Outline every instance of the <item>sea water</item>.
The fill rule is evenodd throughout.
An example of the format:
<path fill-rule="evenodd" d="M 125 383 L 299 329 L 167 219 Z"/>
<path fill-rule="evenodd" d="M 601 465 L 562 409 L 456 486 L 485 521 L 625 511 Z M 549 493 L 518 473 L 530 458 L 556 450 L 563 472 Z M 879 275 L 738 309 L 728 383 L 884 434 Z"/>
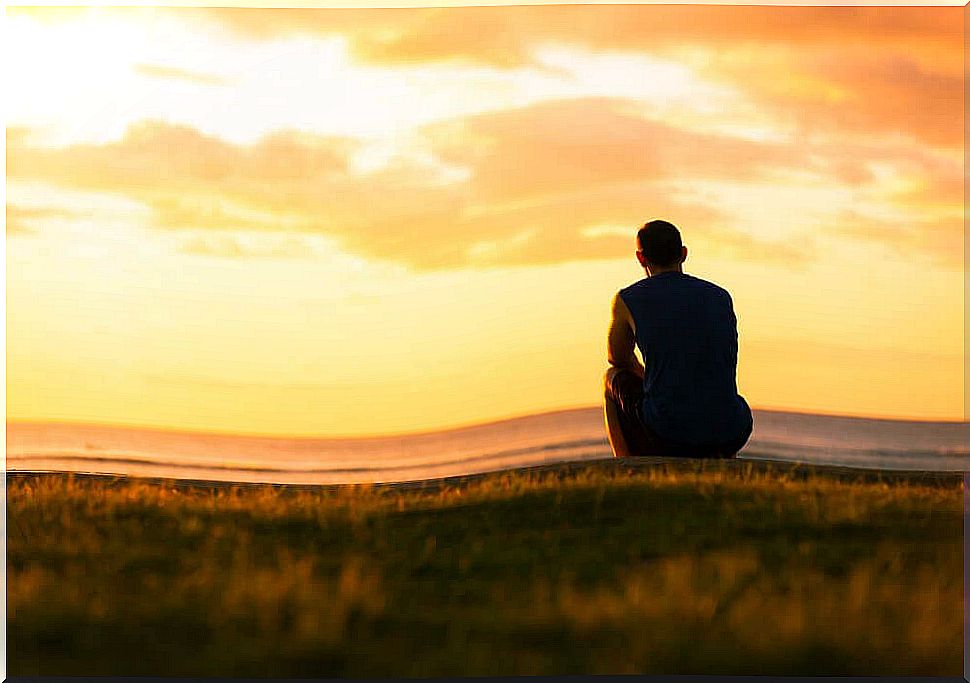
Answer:
<path fill-rule="evenodd" d="M 219 435 L 154 429 L 51 423 L 7 423 L 7 471 L 69 471 L 227 481 L 318 484 L 397 482 L 446 477 L 551 463 L 603 459 L 611 456 L 601 408 L 585 408 L 546 413 L 467 427 L 400 436 L 353 438 L 290 438 Z M 744 458 L 877 469 L 940 471 L 969 471 L 968 423 L 885 420 L 754 410 L 755 432 L 738 457 Z"/>

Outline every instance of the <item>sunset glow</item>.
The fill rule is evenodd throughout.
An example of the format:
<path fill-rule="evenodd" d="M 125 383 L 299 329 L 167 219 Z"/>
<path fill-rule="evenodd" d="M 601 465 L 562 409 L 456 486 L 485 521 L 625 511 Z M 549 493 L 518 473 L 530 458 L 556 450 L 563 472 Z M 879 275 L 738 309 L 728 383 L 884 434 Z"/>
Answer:
<path fill-rule="evenodd" d="M 962 419 L 964 410 L 963 9 L 959 7 L 574 6 L 399 9 L 7 8 L 5 37 L 7 129 L 7 407 L 9 420 L 62 420 L 257 434 L 348 435 L 420 431 L 601 402 L 610 296 L 643 275 L 633 255 L 635 231 L 646 219 L 665 218 L 680 226 L 689 252 L 685 271 L 725 286 L 733 294 L 740 330 L 739 390 L 755 408 L 922 419 Z"/>

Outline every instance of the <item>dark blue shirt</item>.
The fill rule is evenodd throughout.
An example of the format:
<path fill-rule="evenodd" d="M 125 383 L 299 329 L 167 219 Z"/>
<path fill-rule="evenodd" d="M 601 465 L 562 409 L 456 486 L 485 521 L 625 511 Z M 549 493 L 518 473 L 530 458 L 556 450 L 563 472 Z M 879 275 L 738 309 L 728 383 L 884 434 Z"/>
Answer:
<path fill-rule="evenodd" d="M 678 444 L 709 445 L 725 443 L 739 437 L 753 425 L 749 405 L 737 392 L 736 378 L 738 345 L 737 322 L 729 292 L 712 283 L 677 271 L 668 271 L 639 281 L 621 290 L 620 296 L 633 316 L 637 344 L 644 360 L 645 369 L 642 420 L 661 437 Z"/>

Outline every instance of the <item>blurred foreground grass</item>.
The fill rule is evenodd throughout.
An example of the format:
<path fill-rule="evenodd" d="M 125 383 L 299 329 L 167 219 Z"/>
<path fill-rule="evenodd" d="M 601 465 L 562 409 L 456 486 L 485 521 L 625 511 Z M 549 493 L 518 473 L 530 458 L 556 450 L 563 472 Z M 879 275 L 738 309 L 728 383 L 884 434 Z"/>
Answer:
<path fill-rule="evenodd" d="M 883 474 L 742 461 L 676 462 L 653 460 L 562 465 L 411 486 L 314 487 L 196 483 L 58 474 L 7 474 L 8 534 L 8 675 L 128 675 L 274 677 L 399 677 L 617 673 L 851 675 L 885 674 L 960 675 L 962 664 L 962 476 Z"/>

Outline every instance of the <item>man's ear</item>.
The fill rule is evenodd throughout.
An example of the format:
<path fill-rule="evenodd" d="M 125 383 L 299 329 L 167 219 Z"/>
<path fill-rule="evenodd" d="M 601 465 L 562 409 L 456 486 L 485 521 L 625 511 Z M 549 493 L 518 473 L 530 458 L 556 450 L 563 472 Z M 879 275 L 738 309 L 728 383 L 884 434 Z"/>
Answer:
<path fill-rule="evenodd" d="M 637 258 L 642 267 L 646 268 L 647 264 L 644 256 L 642 251 L 638 250 L 637 249 L 636 254 Z"/>
<path fill-rule="evenodd" d="M 688 251 L 686 246 L 682 246 L 681 253 L 681 258 L 680 262 L 682 263 L 686 260 L 688 252 Z"/>

